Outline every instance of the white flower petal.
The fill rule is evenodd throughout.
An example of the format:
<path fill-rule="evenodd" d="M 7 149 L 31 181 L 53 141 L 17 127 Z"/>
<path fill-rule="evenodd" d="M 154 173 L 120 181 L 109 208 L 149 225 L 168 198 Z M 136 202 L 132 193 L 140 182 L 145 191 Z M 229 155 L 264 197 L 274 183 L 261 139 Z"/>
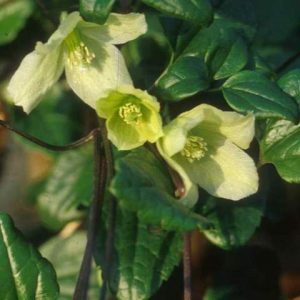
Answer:
<path fill-rule="evenodd" d="M 99 41 L 106 42 L 113 44 L 122 44 L 135 39 L 147 31 L 147 24 L 145 20 L 145 15 L 136 13 L 122 14 L 111 13 L 108 18 L 104 25 L 97 25 L 92 23 L 86 22 L 80 22 L 79 27 L 80 32 L 87 37 L 92 38 Z"/>
<path fill-rule="evenodd" d="M 96 101 L 101 97 L 105 95 L 109 89 L 115 89 L 121 85 L 132 85 L 132 81 L 128 72 L 123 58 L 119 50 L 115 46 L 91 40 L 85 42 L 85 43 L 89 50 L 91 52 L 96 56 L 89 64 L 82 61 L 77 64 L 73 64 L 71 60 L 67 59 L 65 64 L 67 81 L 75 93 L 85 102 L 93 108 L 96 108 Z"/>
<path fill-rule="evenodd" d="M 230 140 L 239 147 L 246 150 L 249 146 L 254 136 L 255 132 L 255 117 L 251 114 L 245 116 L 241 114 L 235 112 L 227 111 L 223 111 L 216 108 L 210 105 L 204 104 L 198 106 L 200 111 L 201 109 L 203 116 L 203 121 L 200 125 L 199 132 L 202 130 L 214 132 L 219 132 Z"/>
<path fill-rule="evenodd" d="M 193 184 L 187 173 L 182 166 L 173 159 L 167 154 L 163 144 L 164 140 L 164 136 L 163 138 L 159 139 L 157 143 L 156 143 L 158 151 L 171 168 L 177 172 L 181 178 L 185 189 L 184 194 L 184 196 L 187 196 L 192 188 L 193 186 Z M 193 195 L 195 195 L 195 192 L 192 192 Z M 190 202 L 192 201 L 187 201 Z"/>
<path fill-rule="evenodd" d="M 172 121 L 166 126 L 164 128 L 164 137 L 163 141 L 164 149 L 167 155 L 172 156 L 181 151 L 184 147 L 188 133 L 192 129 L 196 127 L 203 119 L 202 112 L 199 108 L 201 106 L 197 106 L 197 107 L 187 112 L 180 114 L 177 118 Z"/>
<path fill-rule="evenodd" d="M 82 20 L 78 12 L 73 12 L 66 16 L 64 20 L 62 21 L 57 29 L 51 36 L 48 41 L 44 44 L 40 42 L 37 43 L 36 48 L 37 53 L 41 54 L 45 54 L 50 52 L 61 45 L 66 37 L 74 30 L 78 23 L 78 22 Z"/>
<path fill-rule="evenodd" d="M 228 140 L 224 139 L 222 145 L 219 144 L 209 155 L 191 163 L 179 154 L 175 158 L 177 162 L 182 166 L 192 181 L 197 184 L 211 194 L 215 196 L 232 200 L 239 200 L 257 192 L 258 186 L 258 176 L 255 165 L 251 157 Z"/>
<path fill-rule="evenodd" d="M 22 106 L 24 111 L 28 113 L 38 104 L 40 100 L 39 98 L 58 80 L 63 71 L 64 64 L 63 63 L 63 55 L 60 48 L 57 48 L 47 54 L 39 54 L 34 51 L 26 56 L 21 63 L 21 64 L 13 76 L 7 88 L 9 94 L 16 105 Z"/>

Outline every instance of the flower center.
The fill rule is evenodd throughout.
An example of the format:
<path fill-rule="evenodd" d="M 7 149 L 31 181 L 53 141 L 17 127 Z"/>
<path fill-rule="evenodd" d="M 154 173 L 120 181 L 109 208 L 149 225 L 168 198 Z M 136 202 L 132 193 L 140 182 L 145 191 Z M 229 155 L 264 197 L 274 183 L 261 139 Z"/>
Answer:
<path fill-rule="evenodd" d="M 91 51 L 88 48 L 84 43 L 80 37 L 79 33 L 75 30 L 68 35 L 64 41 L 64 44 L 66 51 L 67 49 L 68 57 L 67 59 L 71 66 L 85 65 L 89 65 L 95 57 L 95 54 Z"/>
<path fill-rule="evenodd" d="M 127 103 L 119 108 L 119 115 L 123 120 L 126 123 L 131 125 L 135 125 L 139 124 L 140 120 L 141 116 L 142 118 L 142 113 L 140 108 L 141 107 L 137 105 L 130 102 Z"/>
<path fill-rule="evenodd" d="M 180 152 L 182 156 L 186 158 L 190 163 L 194 162 L 194 160 L 199 160 L 203 157 L 204 157 L 208 149 L 207 144 L 202 137 L 196 136 L 189 136 L 182 151 Z"/>

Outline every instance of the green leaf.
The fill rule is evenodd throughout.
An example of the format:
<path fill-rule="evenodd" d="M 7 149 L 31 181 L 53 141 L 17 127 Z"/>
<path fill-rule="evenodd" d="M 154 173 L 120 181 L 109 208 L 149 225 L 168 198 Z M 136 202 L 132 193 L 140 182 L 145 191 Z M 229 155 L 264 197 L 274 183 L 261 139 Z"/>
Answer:
<path fill-rule="evenodd" d="M 105 23 L 106 20 L 108 16 L 111 11 L 112 7 L 115 2 L 115 0 L 80 0 L 80 12 L 84 19 L 87 21 L 101 24 Z"/>
<path fill-rule="evenodd" d="M 299 106 L 300 104 L 300 69 L 295 69 L 285 74 L 278 80 L 278 84 L 283 91 L 291 96 L 296 99 L 296 100 Z"/>
<path fill-rule="evenodd" d="M 88 206 L 92 197 L 93 189 L 93 161 L 92 152 L 90 148 L 86 149 L 83 149 L 65 152 L 60 156 L 53 169 L 44 190 L 38 199 L 38 208 L 40 216 L 44 224 L 51 229 L 56 230 L 61 228 L 70 221 L 82 218 L 83 212 L 77 209 L 81 205 Z"/>
<path fill-rule="evenodd" d="M 162 12 L 171 16 L 186 20 L 194 23 L 199 26 L 207 23 L 211 20 L 213 11 L 209 0 L 196 0 L 198 1 L 190 0 L 159 0 L 161 1 L 153 0 L 141 0 L 146 4 Z"/>
<path fill-rule="evenodd" d="M 117 207 L 115 216 L 114 239 L 114 243 L 110 265 L 109 287 L 119 300 L 136 300 L 149 299 L 161 285 L 163 281 L 167 280 L 171 274 L 174 268 L 180 261 L 182 250 L 182 235 L 175 232 L 166 231 L 158 227 L 149 226 L 140 220 L 135 213 L 133 213 L 124 208 Z M 96 253 L 96 260 L 101 266 L 105 265 L 105 232 L 99 232 Z M 99 228 L 105 228 L 104 223 Z"/>
<path fill-rule="evenodd" d="M 59 300 L 72 300 L 74 291 L 82 260 L 86 243 L 86 232 L 77 232 L 69 237 L 65 238 L 58 236 L 51 239 L 41 246 L 40 250 L 43 256 L 47 258 L 53 265 L 56 271 L 58 281 L 60 288 L 60 293 Z M 90 280 L 88 295 L 88 299 L 97 299 L 100 287 L 98 282 L 100 278 L 97 273 L 96 265 L 93 265 Z"/>
<path fill-rule="evenodd" d="M 160 91 L 160 93 L 164 99 L 177 101 L 187 97 L 195 94 L 200 91 L 207 89 L 209 86 L 209 81 L 207 69 L 202 58 L 191 56 L 182 56 L 173 64 L 172 64 L 165 74 L 160 78 L 157 84 L 157 87 Z"/>
<path fill-rule="evenodd" d="M 69 143 L 74 140 L 74 136 L 78 135 L 78 132 L 82 133 L 78 122 L 73 121 L 75 116 L 78 117 L 76 102 L 71 102 L 68 94 L 64 92 L 63 87 L 60 83 L 57 83 L 50 91 L 46 93 L 38 107 L 35 109 L 28 115 L 22 112 L 13 105 L 10 109 L 10 123 L 19 129 L 51 144 L 58 145 Z M 43 148 L 25 140 L 25 138 L 17 137 L 18 140 L 27 147 L 42 150 Z M 69 103 L 72 103 L 69 107 Z"/>
<path fill-rule="evenodd" d="M 8 43 L 14 40 L 19 32 L 24 26 L 27 19 L 32 13 L 32 2 L 29 0 L 12 0 L 8 1 L 4 0 L 0 0 L 0 45 Z"/>
<path fill-rule="evenodd" d="M 208 88 L 212 79 L 218 80 L 228 77 L 240 71 L 247 64 L 248 58 L 248 48 L 246 43 L 239 33 L 232 27 L 222 20 L 217 19 L 209 27 L 199 31 L 186 47 L 182 55 L 177 58 L 174 62 L 156 83 L 160 95 L 166 100 L 176 101 L 195 94 Z"/>
<path fill-rule="evenodd" d="M 232 0 L 224 0 L 218 8 L 216 12 L 215 19 L 222 19 L 222 21 L 228 24 L 232 28 L 234 28 L 241 33 L 243 37 L 250 41 L 254 38 L 256 31 L 257 23 L 255 11 L 252 0 L 248 1 Z"/>
<path fill-rule="evenodd" d="M 261 164 L 268 163 L 274 164 L 280 176 L 287 181 L 290 182 L 300 183 L 300 175 L 299 171 L 300 165 L 300 125 L 295 125 L 289 121 L 283 120 L 278 121 L 270 122 L 268 127 L 267 127 L 265 135 L 260 143 L 260 154 Z"/>
<path fill-rule="evenodd" d="M 238 38 L 226 49 L 222 48 L 218 49 L 215 54 L 215 58 L 212 62 L 212 72 L 214 75 L 214 79 L 217 80 L 229 77 L 244 68 L 247 63 L 248 59 L 248 48 L 246 44 L 242 38 Z"/>
<path fill-rule="evenodd" d="M 141 148 L 116 161 L 116 174 L 112 181 L 110 190 L 119 201 L 120 205 L 128 209 L 137 213 L 140 220 L 148 224 L 159 226 L 168 230 L 177 230 L 181 231 L 190 230 L 197 228 L 206 228 L 210 226 L 206 219 L 201 216 L 194 213 L 181 204 L 180 201 L 173 196 L 174 190 L 170 177 L 162 163 L 156 159 L 154 155 L 145 149 Z"/>
<path fill-rule="evenodd" d="M 197 56 L 203 58 L 208 66 L 212 75 L 216 73 L 220 67 L 229 63 L 225 61 L 234 54 L 238 55 L 237 60 L 237 66 L 233 65 L 230 66 L 231 71 L 228 76 L 238 72 L 247 62 L 247 47 L 241 34 L 232 24 L 222 19 L 215 19 L 213 23 L 209 27 L 199 31 L 191 41 L 184 51 L 185 54 Z M 232 64 L 232 58 L 228 61 Z"/>
<path fill-rule="evenodd" d="M 147 32 L 140 37 L 122 46 L 122 53 L 125 59 L 128 68 L 131 74 L 134 74 L 134 83 L 142 89 L 147 89 L 152 86 L 157 78 L 162 74 L 169 62 L 172 55 L 172 49 L 168 40 L 165 35 L 161 24 L 160 24 L 158 16 L 150 13 L 145 13 L 147 25 Z"/>
<path fill-rule="evenodd" d="M 177 101 L 195 94 L 208 88 L 212 80 L 217 80 L 225 78 L 235 74 L 244 68 L 248 62 L 249 58 L 248 44 L 253 39 L 255 32 L 255 22 L 252 7 L 247 1 L 226 0 L 217 11 L 215 18 L 208 28 L 201 28 L 198 32 L 194 29 L 184 25 L 181 32 L 177 34 L 177 48 L 175 53 L 182 53 L 156 82 L 156 86 L 161 97 L 168 101 Z M 188 32 L 192 33 L 193 38 L 189 37 L 188 42 L 182 45 L 182 37 L 186 36 Z M 161 1 L 156 2 L 161 4 Z"/>
<path fill-rule="evenodd" d="M 57 299 L 59 291 L 54 270 L 48 261 L 42 257 L 39 253 L 31 244 L 27 243 L 23 237 L 14 226 L 10 218 L 5 214 L 0 212 L 0 280 L 1 284 L 0 293 L 0 299 L 13 300 L 21 299 L 52 300 Z"/>
<path fill-rule="evenodd" d="M 271 81 L 262 74 L 254 71 L 243 71 L 228 79 L 223 86 L 223 94 L 228 104 L 234 109 L 240 112 L 253 112 L 256 116 L 264 118 L 272 117 L 288 119 L 294 121 L 298 119 L 298 108 L 294 100 L 290 96 L 286 94 L 278 87 L 276 83 Z"/>
<path fill-rule="evenodd" d="M 242 246 L 247 242 L 259 225 L 263 214 L 264 202 L 260 197 L 252 197 L 235 202 L 224 199 L 216 198 L 208 194 L 205 196 L 199 196 L 200 200 L 197 204 L 196 211 L 208 218 L 213 223 L 214 228 L 202 231 L 211 242 L 224 249 L 230 249 Z"/>

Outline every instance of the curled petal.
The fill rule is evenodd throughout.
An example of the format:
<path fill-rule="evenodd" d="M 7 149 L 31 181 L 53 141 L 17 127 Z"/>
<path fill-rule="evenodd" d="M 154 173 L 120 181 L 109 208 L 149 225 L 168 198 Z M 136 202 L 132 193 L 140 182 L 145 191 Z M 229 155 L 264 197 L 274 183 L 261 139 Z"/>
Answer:
<path fill-rule="evenodd" d="M 16 105 L 22 106 L 24 111 L 28 114 L 39 102 L 41 97 L 59 78 L 63 71 L 63 57 L 61 48 L 55 48 L 54 50 L 46 54 L 40 54 L 35 51 L 29 54 L 24 58 L 15 74 L 13 76 L 7 88 L 9 94 Z"/>
<path fill-rule="evenodd" d="M 97 25 L 92 23 L 86 22 L 82 22 L 79 24 L 79 28 L 83 35 L 96 40 L 103 42 L 114 44 L 122 44 L 135 39 L 147 31 L 147 24 L 145 20 L 145 15 L 136 13 L 123 14 L 111 13 L 108 18 L 104 25 Z"/>
<path fill-rule="evenodd" d="M 48 41 L 44 44 L 40 42 L 37 43 L 36 48 L 37 53 L 44 54 L 48 53 L 52 51 L 56 48 L 60 46 L 68 35 L 74 30 L 77 25 L 82 19 L 79 14 L 78 12 L 73 12 L 66 16 L 60 24 L 56 31 L 52 34 Z"/>
<path fill-rule="evenodd" d="M 164 147 L 164 146 L 163 142 L 165 137 L 164 137 L 160 139 L 156 143 L 158 151 L 171 168 L 177 172 L 180 176 L 183 182 L 185 190 L 185 192 L 184 196 L 187 196 L 192 188 L 193 188 L 193 184 L 186 171 L 179 163 L 168 155 Z M 195 191 L 191 194 L 195 195 Z"/>
<path fill-rule="evenodd" d="M 203 115 L 203 121 L 199 127 L 199 131 L 209 131 L 213 133 L 220 133 L 242 149 L 247 149 L 254 136 L 255 132 L 255 119 L 253 115 L 249 114 L 246 116 L 235 112 L 227 111 L 223 111 L 216 108 L 210 105 L 204 104 L 198 106 L 199 114 Z"/>
<path fill-rule="evenodd" d="M 162 141 L 165 153 L 169 156 L 172 156 L 179 152 L 183 149 L 186 142 L 187 136 L 189 131 L 199 125 L 203 118 L 201 111 L 196 109 L 181 114 L 174 120 L 171 123 L 164 127 L 164 137 L 163 141 Z"/>

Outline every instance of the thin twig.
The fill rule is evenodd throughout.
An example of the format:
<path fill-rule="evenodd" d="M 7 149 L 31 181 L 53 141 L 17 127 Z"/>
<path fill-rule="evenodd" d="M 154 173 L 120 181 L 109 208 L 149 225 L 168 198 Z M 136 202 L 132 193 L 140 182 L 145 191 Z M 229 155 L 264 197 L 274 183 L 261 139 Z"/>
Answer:
<path fill-rule="evenodd" d="M 69 144 L 63 145 L 53 145 L 43 141 L 33 136 L 15 128 L 8 124 L 6 121 L 0 120 L 0 126 L 1 126 L 19 135 L 33 143 L 52 151 L 65 151 L 77 148 L 91 141 L 93 138 L 94 133 L 95 129 L 93 130 L 85 136 L 76 141 Z"/>
<path fill-rule="evenodd" d="M 107 221 L 108 225 L 107 234 L 105 244 L 105 260 L 103 268 L 103 277 L 104 281 L 101 289 L 100 298 L 101 300 L 105 300 L 106 298 L 108 284 L 110 273 L 111 260 L 114 237 L 115 219 L 116 203 L 114 197 L 109 193 L 107 193 L 107 197 L 106 201 L 108 201 L 108 217 Z M 101 135 L 102 135 L 102 139 L 106 161 L 107 175 L 107 184 L 109 184 L 114 174 L 113 160 L 111 144 L 107 137 L 107 131 L 105 125 L 105 121 L 102 119 L 99 120 Z"/>
<path fill-rule="evenodd" d="M 184 288 L 184 300 L 191 300 L 192 298 L 192 283 L 191 264 L 191 235 L 189 232 L 184 234 L 184 242 L 183 261 L 183 268 Z"/>
<path fill-rule="evenodd" d="M 276 71 L 277 73 L 281 73 L 283 71 L 295 61 L 299 58 L 300 58 L 300 52 L 299 52 L 295 54 L 288 59 L 284 62 L 278 67 L 277 67 Z"/>
<path fill-rule="evenodd" d="M 106 167 L 105 158 L 102 153 L 101 146 L 101 138 L 99 130 L 95 130 L 94 135 L 94 195 L 91 207 L 90 208 L 88 225 L 87 240 L 85 251 L 80 270 L 78 279 L 76 285 L 73 300 L 86 300 L 87 298 L 92 259 L 99 223 L 104 196 L 106 179 Z"/>

